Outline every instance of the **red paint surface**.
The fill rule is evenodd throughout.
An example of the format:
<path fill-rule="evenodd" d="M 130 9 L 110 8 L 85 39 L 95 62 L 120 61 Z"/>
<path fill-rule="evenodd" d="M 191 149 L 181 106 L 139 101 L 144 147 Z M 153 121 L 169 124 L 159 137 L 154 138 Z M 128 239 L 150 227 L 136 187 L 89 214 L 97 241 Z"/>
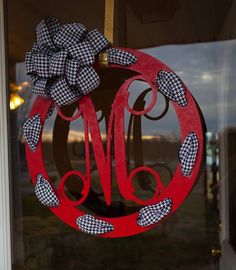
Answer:
<path fill-rule="evenodd" d="M 124 114 L 126 110 L 134 114 L 141 115 L 149 112 L 155 105 L 157 97 L 156 76 L 160 70 L 172 71 L 170 68 L 158 60 L 142 52 L 130 49 L 123 49 L 137 56 L 138 60 L 134 65 L 127 67 L 123 67 L 116 65 L 108 65 L 111 67 L 116 67 L 129 69 L 139 73 L 140 75 L 132 77 L 123 84 L 117 92 L 112 107 L 108 128 L 106 153 L 104 150 L 100 130 L 92 100 L 89 96 L 84 96 L 78 103 L 78 114 L 71 118 L 64 117 L 60 111 L 57 112 L 63 119 L 70 121 L 79 117 L 83 117 L 85 138 L 86 158 L 86 174 L 76 171 L 68 172 L 62 179 L 57 189 L 55 190 L 61 202 L 60 206 L 51 209 L 60 219 L 75 229 L 80 230 L 76 224 L 76 219 L 85 213 L 75 207 L 80 204 L 85 200 L 90 188 L 90 164 L 88 138 L 90 132 L 95 158 L 105 199 L 108 205 L 111 203 L 111 171 L 110 156 L 112 129 L 114 126 L 114 136 L 115 166 L 117 182 L 121 195 L 127 200 L 132 200 L 142 205 L 147 205 L 156 203 L 168 197 L 173 200 L 173 204 L 171 214 L 181 205 L 191 190 L 197 178 L 201 163 L 203 152 L 203 135 L 201 119 L 197 106 L 189 91 L 186 87 L 186 96 L 188 103 L 186 107 L 181 107 L 177 104 L 172 102 L 179 121 L 181 132 L 181 141 L 183 141 L 189 132 L 195 132 L 199 142 L 199 147 L 193 171 L 189 177 L 183 177 L 179 163 L 174 175 L 169 185 L 165 189 L 157 172 L 150 168 L 144 166 L 134 169 L 129 175 L 127 171 L 126 162 L 124 120 Z M 128 87 L 135 79 L 140 79 L 149 83 L 152 90 L 152 101 L 144 111 L 137 112 L 132 110 L 128 104 Z M 138 212 L 124 217 L 109 218 L 97 217 L 113 224 L 115 228 L 113 232 L 100 235 L 100 237 L 122 237 L 137 234 L 146 231 L 155 226 L 142 227 L 138 226 L 136 221 L 138 216 Z M 133 175 L 141 171 L 145 171 L 155 176 L 157 184 L 156 192 L 152 198 L 147 201 L 143 201 L 135 197 L 132 182 Z M 47 180 L 51 183 L 46 171 L 43 160 L 42 149 L 42 137 L 35 152 L 32 152 L 26 144 L 26 149 L 27 161 L 33 184 L 35 184 L 37 174 L 42 173 Z M 70 200 L 66 195 L 64 191 L 64 185 L 67 179 L 72 174 L 76 174 L 83 181 L 84 187 L 81 200 L 75 202 Z M 52 101 L 38 96 L 30 113 L 30 118 L 40 112 L 42 124 L 44 122 Z"/>

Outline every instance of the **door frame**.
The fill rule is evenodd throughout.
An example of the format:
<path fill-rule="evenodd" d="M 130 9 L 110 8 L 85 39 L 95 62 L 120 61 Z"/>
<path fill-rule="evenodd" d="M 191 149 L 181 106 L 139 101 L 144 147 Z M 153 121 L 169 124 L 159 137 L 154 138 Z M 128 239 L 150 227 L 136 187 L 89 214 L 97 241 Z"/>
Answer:
<path fill-rule="evenodd" d="M 228 158 L 227 150 L 229 147 L 228 137 L 226 133 L 220 142 L 220 161 L 221 165 L 220 176 L 220 207 L 221 231 L 220 235 L 221 253 L 222 254 L 220 262 L 220 270 L 229 270 L 233 269 L 236 265 L 236 253 L 230 243 L 229 226 L 229 186 L 228 164 L 229 161 Z"/>
<path fill-rule="evenodd" d="M 0 259 L 0 270 L 11 270 L 12 266 L 11 261 L 11 233 L 10 210 L 10 192 L 9 157 L 9 143 L 8 120 L 8 108 L 9 100 L 7 92 L 7 71 L 6 64 L 7 59 L 6 48 L 5 15 L 4 0 L 0 0 Z"/>

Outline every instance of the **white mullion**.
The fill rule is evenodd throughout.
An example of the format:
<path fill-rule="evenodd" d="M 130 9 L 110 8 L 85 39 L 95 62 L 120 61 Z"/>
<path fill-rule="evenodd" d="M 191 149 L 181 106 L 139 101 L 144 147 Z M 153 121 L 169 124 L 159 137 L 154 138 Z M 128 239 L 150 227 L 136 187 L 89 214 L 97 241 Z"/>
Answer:
<path fill-rule="evenodd" d="M 11 238 L 10 215 L 10 206 L 9 181 L 9 154 L 8 150 L 9 142 L 8 123 L 7 118 L 8 104 L 6 78 L 6 54 L 5 50 L 6 46 L 6 40 L 4 28 L 4 7 L 3 0 L 0 0 L 0 270 L 11 270 Z"/>

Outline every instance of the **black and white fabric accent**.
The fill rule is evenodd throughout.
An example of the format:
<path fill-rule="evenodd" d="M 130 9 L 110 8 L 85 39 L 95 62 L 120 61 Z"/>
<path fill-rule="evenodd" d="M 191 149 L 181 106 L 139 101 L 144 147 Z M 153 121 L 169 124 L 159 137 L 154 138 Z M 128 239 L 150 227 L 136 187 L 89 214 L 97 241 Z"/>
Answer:
<path fill-rule="evenodd" d="M 185 96 L 185 89 L 183 84 L 181 80 L 175 73 L 161 70 L 158 74 L 156 80 L 156 82 L 159 87 L 159 91 L 164 95 L 168 97 L 172 100 L 178 103 L 179 106 L 183 107 L 187 105 L 187 100 Z"/>
<path fill-rule="evenodd" d="M 49 109 L 46 116 L 46 120 L 50 118 L 53 114 L 55 108 L 53 104 L 52 104 Z"/>
<path fill-rule="evenodd" d="M 192 132 L 188 134 L 180 148 L 179 153 L 179 157 L 181 166 L 182 174 L 185 176 L 189 176 L 191 173 L 196 159 L 198 148 L 198 140 L 196 134 L 193 132 Z"/>
<path fill-rule="evenodd" d="M 37 179 L 35 187 L 35 193 L 39 201 L 44 205 L 50 207 L 55 207 L 59 206 L 60 202 L 52 187 L 48 181 L 44 178 L 42 174 L 38 174 L 37 177 Z"/>
<path fill-rule="evenodd" d="M 27 53 L 25 58 L 27 74 L 31 76 L 34 86 L 32 91 L 37 94 L 52 98 L 55 103 L 59 106 L 69 104 L 79 99 L 93 90 L 100 84 L 100 80 L 96 72 L 92 67 L 95 61 L 95 56 L 100 52 L 109 48 L 110 44 L 108 40 L 100 33 L 96 30 L 88 32 L 82 24 L 76 23 L 61 25 L 57 18 L 53 17 L 48 17 L 39 23 L 36 28 L 36 41 L 31 51 Z M 110 62 L 122 65 L 129 65 L 134 63 L 137 59 L 131 54 L 118 49 L 108 49 Z"/>
<path fill-rule="evenodd" d="M 144 207 L 140 209 L 139 214 L 137 221 L 138 225 L 144 227 L 152 225 L 159 222 L 160 221 L 171 212 L 172 206 L 172 200 L 168 198 L 167 198 L 162 201 L 156 204 L 151 205 Z"/>
<path fill-rule="evenodd" d="M 91 215 L 87 214 L 77 218 L 76 222 L 82 232 L 92 235 L 97 235 L 106 233 L 110 232 L 114 230 L 114 226 L 111 224 L 105 221 L 97 219 Z"/>
<path fill-rule="evenodd" d="M 24 124 L 23 127 L 23 131 L 26 142 L 31 150 L 34 151 L 36 151 L 36 147 L 39 141 L 40 136 L 42 128 L 41 120 L 40 118 L 40 114 L 37 114 L 27 120 Z"/>
<path fill-rule="evenodd" d="M 108 62 L 111 63 L 117 64 L 125 66 L 128 66 L 134 64 L 137 60 L 137 58 L 133 55 L 130 53 L 124 51 L 120 49 L 112 48 L 111 47 L 108 51 Z"/>

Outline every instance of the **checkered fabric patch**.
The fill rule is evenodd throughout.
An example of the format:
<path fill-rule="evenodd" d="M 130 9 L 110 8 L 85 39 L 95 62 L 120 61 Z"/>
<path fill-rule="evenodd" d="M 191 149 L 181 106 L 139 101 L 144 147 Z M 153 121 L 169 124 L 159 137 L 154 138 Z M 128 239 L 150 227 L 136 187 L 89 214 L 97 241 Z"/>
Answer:
<path fill-rule="evenodd" d="M 168 97 L 172 100 L 178 103 L 179 106 L 183 107 L 187 105 L 187 100 L 185 96 L 185 89 L 182 82 L 178 76 L 174 73 L 173 72 L 165 71 L 164 72 L 163 70 L 158 73 L 156 81 L 158 86 L 161 93 Z"/>
<path fill-rule="evenodd" d="M 108 48 L 108 62 L 111 63 L 118 64 L 124 66 L 128 66 L 133 64 L 136 63 L 137 59 L 135 56 L 130 53 L 127 52 L 119 49 L 114 48 L 110 48 L 109 50 Z"/>
<path fill-rule="evenodd" d="M 46 206 L 51 207 L 55 207 L 59 206 L 60 202 L 52 187 L 48 181 L 44 178 L 42 174 L 38 174 L 37 177 L 37 179 L 35 187 L 35 192 L 36 196 L 41 203 Z"/>
<path fill-rule="evenodd" d="M 91 45 L 93 49 L 93 51 L 95 55 L 102 51 L 103 50 L 109 47 L 109 42 L 107 38 L 102 34 L 95 29 L 89 32 L 88 33 L 85 38 L 85 41 L 88 41 Z"/>
<path fill-rule="evenodd" d="M 23 131 L 26 142 L 31 150 L 34 151 L 36 151 L 36 147 L 39 141 L 40 136 L 42 128 L 41 120 L 40 118 L 40 114 L 37 114 L 27 120 L 24 124 L 23 127 Z"/>
<path fill-rule="evenodd" d="M 198 140 L 196 134 L 193 132 L 192 132 L 188 134 L 180 148 L 179 152 L 179 156 L 181 167 L 182 173 L 184 176 L 188 176 L 191 174 L 193 167 L 195 163 L 196 158 L 198 149 Z"/>
<path fill-rule="evenodd" d="M 172 200 L 168 198 L 166 198 L 166 199 L 156 204 L 151 205 L 144 207 L 140 209 L 137 221 L 138 225 L 144 227 L 152 225 L 159 222 L 160 221 L 171 212 L 172 206 Z"/>
<path fill-rule="evenodd" d="M 82 232 L 92 235 L 97 235 L 106 233 L 110 232 L 114 230 L 114 226 L 111 224 L 105 221 L 97 219 L 91 215 L 87 214 L 77 218 L 76 222 Z"/>

